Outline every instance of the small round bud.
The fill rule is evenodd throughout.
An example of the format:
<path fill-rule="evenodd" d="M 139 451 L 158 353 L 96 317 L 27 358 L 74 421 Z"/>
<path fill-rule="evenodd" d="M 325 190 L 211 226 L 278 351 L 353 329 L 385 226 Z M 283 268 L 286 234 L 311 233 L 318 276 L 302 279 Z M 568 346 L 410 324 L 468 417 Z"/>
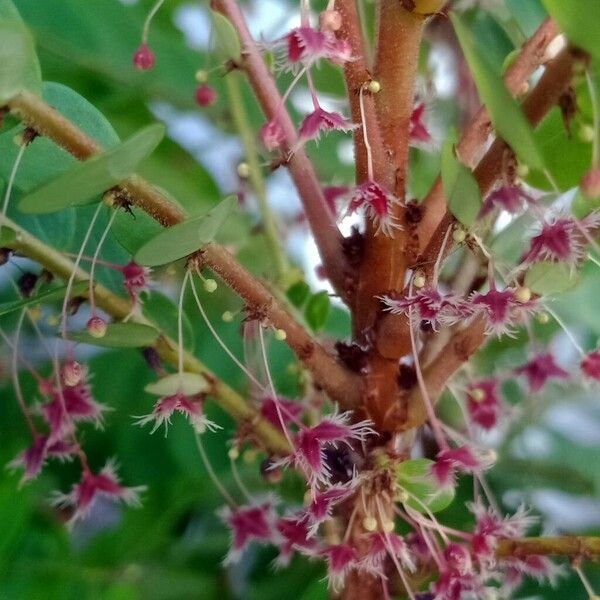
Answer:
<path fill-rule="evenodd" d="M 243 179 L 247 179 L 249 177 L 250 173 L 250 167 L 246 162 L 242 162 L 238 164 L 237 169 L 237 173 L 239 177 Z"/>
<path fill-rule="evenodd" d="M 546 324 L 550 321 L 550 317 L 548 313 L 544 312 L 542 312 L 537 315 L 537 321 L 542 325 Z"/>
<path fill-rule="evenodd" d="M 482 388 L 476 388 L 469 391 L 469 397 L 476 402 L 480 402 L 484 400 L 486 396 L 485 392 Z"/>
<path fill-rule="evenodd" d="M 105 320 L 101 318 L 96 316 L 89 319 L 87 323 L 87 330 L 90 335 L 95 338 L 101 338 L 105 336 L 107 331 L 107 324 Z"/>
<path fill-rule="evenodd" d="M 209 84 L 203 84 L 198 86 L 195 93 L 195 99 L 198 105 L 202 107 L 208 107 L 215 103 L 217 99 L 217 94 L 215 90 Z"/>
<path fill-rule="evenodd" d="M 381 85 L 378 81 L 374 80 L 372 80 L 368 83 L 367 87 L 367 89 L 370 93 L 374 94 L 377 94 L 381 89 Z"/>
<path fill-rule="evenodd" d="M 417 274 L 413 279 L 413 283 L 414 287 L 419 288 L 419 289 L 425 287 L 426 283 L 426 278 L 421 274 Z"/>
<path fill-rule="evenodd" d="M 600 166 L 595 166 L 583 176 L 580 185 L 582 193 L 589 199 L 596 200 L 600 198 Z"/>
<path fill-rule="evenodd" d="M 224 311 L 222 315 L 222 320 L 225 322 L 229 323 L 233 321 L 234 317 L 233 313 L 230 311 Z"/>
<path fill-rule="evenodd" d="M 383 520 L 382 525 L 384 532 L 389 533 L 393 532 L 395 528 L 395 524 L 394 521 L 390 520 Z"/>
<path fill-rule="evenodd" d="M 24 137 L 23 132 L 20 132 L 13 137 L 12 140 L 15 145 L 19 147 L 24 145 Z"/>
<path fill-rule="evenodd" d="M 366 531 L 371 532 L 375 531 L 377 528 L 377 520 L 373 517 L 365 517 L 362 522 L 363 527 Z"/>
<path fill-rule="evenodd" d="M 255 463 L 257 458 L 257 451 L 253 449 L 248 449 L 244 452 L 243 457 L 243 459 L 244 463 L 250 465 Z"/>
<path fill-rule="evenodd" d="M 40 306 L 35 306 L 27 309 L 27 313 L 30 319 L 35 322 L 39 321 L 42 317 L 42 310 Z"/>
<path fill-rule="evenodd" d="M 579 129 L 578 136 L 581 141 L 585 143 L 592 143 L 594 140 L 596 135 L 595 130 L 593 126 L 589 124 L 583 124 Z"/>
<path fill-rule="evenodd" d="M 287 338 L 287 334 L 285 330 L 281 329 L 276 329 L 274 335 L 275 339 L 280 340 L 278 341 L 283 341 Z"/>
<path fill-rule="evenodd" d="M 483 459 L 487 462 L 491 463 L 495 463 L 496 462 L 498 458 L 498 454 L 494 449 L 490 448 L 487 448 L 483 453 Z"/>
<path fill-rule="evenodd" d="M 518 302 L 522 303 L 526 303 L 530 301 L 532 296 L 531 290 L 526 287 L 519 287 L 515 292 L 515 298 Z"/>
<path fill-rule="evenodd" d="M 206 279 L 204 282 L 203 286 L 205 291 L 209 293 L 212 293 L 216 291 L 218 286 L 217 282 L 213 279 Z"/>
<path fill-rule="evenodd" d="M 133 56 L 133 63 L 136 68 L 143 71 L 149 70 L 153 68 L 155 64 L 155 54 L 145 42 L 137 49 Z"/>
<path fill-rule="evenodd" d="M 336 10 L 326 10 L 321 12 L 319 16 L 319 25 L 321 31 L 328 31 L 332 32 L 337 31 L 341 28 L 342 24 L 342 17 L 340 13 Z"/>
<path fill-rule="evenodd" d="M 205 83 L 208 81 L 209 73 L 205 70 L 201 69 L 195 72 L 195 78 L 198 83 Z"/>
<path fill-rule="evenodd" d="M 239 458 L 240 452 L 239 454 L 239 449 L 235 446 L 234 446 L 229 449 L 228 454 L 229 458 L 233 461 L 237 460 Z"/>
<path fill-rule="evenodd" d="M 519 163 L 517 167 L 516 172 L 519 178 L 523 179 L 527 177 L 529 174 L 530 170 L 528 166 L 524 164 Z"/>
<path fill-rule="evenodd" d="M 75 387 L 82 381 L 83 377 L 84 370 L 80 363 L 76 361 L 70 361 L 65 364 L 62 370 L 62 381 L 65 386 L 70 387 Z"/>
<path fill-rule="evenodd" d="M 465 230 L 461 227 L 457 227 L 453 232 L 452 237 L 455 243 L 460 243 L 464 242 L 466 238 L 466 234 Z"/>

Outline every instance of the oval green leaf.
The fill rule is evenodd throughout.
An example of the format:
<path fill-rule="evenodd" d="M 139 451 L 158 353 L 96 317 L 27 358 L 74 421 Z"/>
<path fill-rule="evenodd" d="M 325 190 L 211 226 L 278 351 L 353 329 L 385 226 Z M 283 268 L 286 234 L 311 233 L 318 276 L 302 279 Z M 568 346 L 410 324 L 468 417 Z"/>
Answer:
<path fill-rule="evenodd" d="M 68 207 L 79 206 L 95 202 L 102 193 L 131 176 L 137 167 L 158 145 L 163 138 L 165 129 L 162 124 L 153 124 L 141 130 L 113 149 L 76 164 L 73 168 L 24 197 L 19 204 L 19 209 L 26 213 L 43 214 L 58 211 Z"/>
<path fill-rule="evenodd" d="M 108 325 L 106 333 L 102 338 L 96 338 L 90 335 L 86 330 L 77 332 L 70 332 L 68 335 L 69 339 L 81 343 L 111 348 L 134 348 L 151 346 L 155 343 L 159 336 L 159 331 L 152 326 L 136 323 L 115 323 Z"/>
<path fill-rule="evenodd" d="M 190 396 L 209 390 L 210 386 L 204 377 L 195 373 L 179 373 L 166 376 L 154 382 L 147 385 L 144 389 L 148 393 L 159 396 L 170 396 L 179 392 L 185 395 Z"/>
<path fill-rule="evenodd" d="M 135 255 L 135 261 L 144 266 L 152 267 L 170 263 L 185 257 L 197 251 L 205 244 L 213 239 L 220 228 L 232 212 L 237 203 L 236 196 L 229 196 L 205 214 L 194 217 L 163 230 L 141 247 Z"/>
<path fill-rule="evenodd" d="M 212 16 L 217 39 L 217 49 L 223 54 L 225 58 L 237 62 L 240 60 L 242 51 L 240 41 L 237 33 L 229 20 L 220 13 L 213 11 Z"/>
<path fill-rule="evenodd" d="M 331 309 L 331 302 L 328 293 L 323 291 L 314 295 L 309 299 L 305 309 L 305 317 L 307 322 L 314 331 L 318 331 L 324 327 Z"/>
<path fill-rule="evenodd" d="M 558 294 L 573 288 L 578 282 L 578 275 L 571 266 L 565 263 L 559 263 L 547 261 L 543 261 L 532 265 L 526 273 L 524 282 L 534 293 L 542 295 Z"/>

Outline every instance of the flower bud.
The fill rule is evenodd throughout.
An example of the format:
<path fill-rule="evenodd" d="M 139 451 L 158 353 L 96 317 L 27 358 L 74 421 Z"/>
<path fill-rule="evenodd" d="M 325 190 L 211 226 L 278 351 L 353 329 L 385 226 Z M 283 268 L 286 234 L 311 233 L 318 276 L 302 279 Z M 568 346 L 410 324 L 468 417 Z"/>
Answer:
<path fill-rule="evenodd" d="M 530 302 L 532 294 L 530 289 L 526 287 L 521 287 L 516 290 L 515 294 L 515 298 L 518 302 L 525 303 Z"/>
<path fill-rule="evenodd" d="M 367 89 L 370 93 L 374 94 L 378 93 L 381 89 L 381 85 L 378 81 L 374 80 L 372 80 L 367 84 Z"/>
<path fill-rule="evenodd" d="M 274 335 L 276 340 L 283 341 L 287 338 L 287 333 L 282 329 L 277 329 Z"/>
<path fill-rule="evenodd" d="M 155 64 L 155 55 L 148 45 L 144 43 L 137 49 L 133 56 L 133 63 L 136 68 L 143 71 L 149 70 L 153 68 Z"/>
<path fill-rule="evenodd" d="M 461 227 L 457 227 L 453 232 L 452 237 L 455 243 L 463 243 L 466 238 L 466 234 L 465 230 Z"/>
<path fill-rule="evenodd" d="M 332 32 L 336 31 L 340 29 L 342 25 L 342 17 L 340 13 L 336 10 L 326 10 L 321 12 L 319 16 L 319 25 L 321 31 L 328 31 Z"/>
<path fill-rule="evenodd" d="M 203 84 L 198 86 L 195 93 L 195 99 L 198 105 L 205 107 L 210 106 L 216 102 L 217 98 L 217 94 L 215 90 L 209 84 Z"/>
<path fill-rule="evenodd" d="M 209 293 L 212 293 L 216 291 L 218 286 L 217 282 L 213 279 L 206 279 L 204 282 L 203 286 L 205 291 Z"/>
<path fill-rule="evenodd" d="M 101 318 L 96 316 L 89 319 L 87 323 L 87 330 L 90 335 L 95 338 L 101 338 L 105 336 L 107 331 L 107 324 L 105 320 Z"/>
<path fill-rule="evenodd" d="M 421 274 L 417 274 L 413 279 L 413 283 L 414 287 L 419 288 L 423 288 L 426 284 L 426 278 Z"/>
<path fill-rule="evenodd" d="M 243 179 L 247 179 L 249 177 L 250 173 L 250 167 L 246 162 L 242 162 L 238 164 L 237 169 L 237 173 L 239 177 Z"/>
<path fill-rule="evenodd" d="M 600 166 L 595 166 L 583 176 L 580 184 L 582 193 L 588 198 L 591 199 L 596 200 L 600 198 Z"/>
<path fill-rule="evenodd" d="M 198 83 L 206 83 L 208 80 L 208 75 L 209 75 L 207 71 L 202 69 L 195 72 L 195 78 Z"/>
<path fill-rule="evenodd" d="M 362 524 L 365 530 L 369 532 L 374 532 L 377 528 L 377 520 L 373 517 L 365 517 L 362 522 Z"/>
<path fill-rule="evenodd" d="M 520 163 L 519 163 L 517 167 L 516 172 L 519 178 L 523 179 L 527 177 L 529 174 L 530 170 L 528 166 L 524 164 Z"/>
<path fill-rule="evenodd" d="M 232 312 L 230 311 L 224 311 L 222 315 L 222 320 L 225 322 L 229 323 L 233 321 L 234 316 Z"/>
<path fill-rule="evenodd" d="M 593 143 L 595 136 L 595 130 L 593 126 L 589 124 L 584 124 L 579 128 L 578 135 L 579 139 L 585 143 Z"/>
<path fill-rule="evenodd" d="M 229 449 L 228 454 L 229 458 L 234 461 L 238 459 L 239 457 L 239 449 L 235 446 L 234 446 Z"/>
<path fill-rule="evenodd" d="M 475 388 L 469 391 L 469 397 L 476 402 L 480 402 L 484 400 L 486 396 L 485 392 L 483 389 L 479 388 Z"/>
<path fill-rule="evenodd" d="M 75 361 L 68 361 L 64 366 L 62 370 L 62 381 L 65 386 L 70 387 L 74 387 L 78 385 L 82 381 L 83 377 L 83 368 L 79 362 Z"/>

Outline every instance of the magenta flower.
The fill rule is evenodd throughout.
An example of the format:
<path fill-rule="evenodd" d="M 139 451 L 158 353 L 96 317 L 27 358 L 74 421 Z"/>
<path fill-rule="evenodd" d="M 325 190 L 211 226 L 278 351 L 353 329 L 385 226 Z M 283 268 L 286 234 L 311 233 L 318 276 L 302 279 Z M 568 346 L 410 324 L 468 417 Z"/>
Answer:
<path fill-rule="evenodd" d="M 369 535 L 369 545 L 367 553 L 361 562 L 361 567 L 373 573 L 380 574 L 384 574 L 385 563 L 387 556 L 391 554 L 399 560 L 401 565 L 407 570 L 411 572 L 415 571 L 416 567 L 408 545 L 403 537 L 393 532 L 389 533 L 376 532 Z"/>
<path fill-rule="evenodd" d="M 455 486 L 456 471 L 472 473 L 482 469 L 486 466 L 475 454 L 469 447 L 465 446 L 444 450 L 438 453 L 436 462 L 431 467 L 431 473 L 441 486 Z"/>
<path fill-rule="evenodd" d="M 122 268 L 123 278 L 124 285 L 134 305 L 136 304 L 140 292 L 148 287 L 150 271 L 148 268 L 138 265 L 133 260 Z"/>
<path fill-rule="evenodd" d="M 426 145 L 431 143 L 432 137 L 424 121 L 426 113 L 426 103 L 421 101 L 416 103 L 413 108 L 410 119 L 410 142 L 415 145 Z"/>
<path fill-rule="evenodd" d="M 181 393 L 176 394 L 160 398 L 156 403 L 151 414 L 137 417 L 136 424 L 142 426 L 154 421 L 154 425 L 151 431 L 153 433 L 164 424 L 165 426 L 165 435 L 170 424 L 172 415 L 176 412 L 180 412 L 189 420 L 196 432 L 203 433 L 207 430 L 214 432 L 221 427 L 208 419 L 204 414 L 201 402 L 198 400 L 187 396 Z"/>
<path fill-rule="evenodd" d="M 63 441 L 51 441 L 48 436 L 36 435 L 31 446 L 27 448 L 11 461 L 7 466 L 11 469 L 17 469 L 22 468 L 24 472 L 19 485 L 21 485 L 37 477 L 41 471 L 46 461 L 49 457 L 53 457 L 65 460 L 71 457 L 74 450 L 73 446 Z"/>
<path fill-rule="evenodd" d="M 469 387 L 467 393 L 467 409 L 472 421 L 484 429 L 489 430 L 495 427 L 500 417 L 506 409 L 499 395 L 498 382 L 495 378 L 489 378 L 472 383 Z"/>
<path fill-rule="evenodd" d="M 564 379 L 569 377 L 569 373 L 557 365 L 551 353 L 543 353 L 535 357 L 530 361 L 524 365 L 514 370 L 515 374 L 525 376 L 528 382 L 529 387 L 532 392 L 536 392 L 542 389 L 548 380 L 552 378 L 559 379 Z"/>
<path fill-rule="evenodd" d="M 151 69 L 154 67 L 156 60 L 155 54 L 147 44 L 143 43 L 135 52 L 133 56 L 133 63 L 136 68 L 143 71 Z"/>
<path fill-rule="evenodd" d="M 435 331 L 440 325 L 444 326 L 453 324 L 468 315 L 468 306 L 464 301 L 454 294 L 450 293 L 445 294 L 433 288 L 425 288 L 414 292 L 412 296 L 395 298 L 391 296 L 385 296 L 381 298 L 386 310 L 394 314 L 412 314 L 414 321 L 413 325 L 417 325 L 423 320 L 428 321 Z"/>
<path fill-rule="evenodd" d="M 540 584 L 548 582 L 551 586 L 555 586 L 558 579 L 566 573 L 563 567 L 552 562 L 548 557 L 531 555 L 526 557 L 503 560 L 502 562 L 507 565 L 506 572 L 506 576 L 504 589 L 509 592 L 515 590 L 521 583 L 523 575 L 535 578 Z"/>
<path fill-rule="evenodd" d="M 276 117 L 262 125 L 260 132 L 260 137 L 263 144 L 268 151 L 272 151 L 281 147 L 285 141 L 285 134 L 277 118 Z"/>
<path fill-rule="evenodd" d="M 351 570 L 359 566 L 358 558 L 358 554 L 354 548 L 348 543 L 341 543 L 343 544 L 331 545 L 324 549 L 321 554 L 326 557 L 328 568 L 328 572 L 327 579 L 330 587 L 335 593 L 342 589 L 345 579 Z"/>
<path fill-rule="evenodd" d="M 314 490 L 318 483 L 328 484 L 331 475 L 331 470 L 325 459 L 325 452 L 328 447 L 335 446 L 339 443 L 351 444 L 354 440 L 363 441 L 370 435 L 376 435 L 375 431 L 371 428 L 372 422 L 366 420 L 350 425 L 351 410 L 340 414 L 336 413 L 323 417 L 320 423 L 312 427 L 302 427 L 296 436 L 294 453 L 290 456 L 275 462 L 273 466 L 281 466 L 291 464 L 302 469 L 306 474 Z"/>
<path fill-rule="evenodd" d="M 130 506 L 140 506 L 139 494 L 146 489 L 145 486 L 129 487 L 122 486 L 116 473 L 116 465 L 110 460 L 99 473 L 95 474 L 88 470 L 84 470 L 80 482 L 74 485 L 68 494 L 54 493 L 53 504 L 62 508 L 72 507 L 74 511 L 69 522 L 72 524 L 81 519 L 86 517 L 98 496 L 121 501 Z"/>
<path fill-rule="evenodd" d="M 397 222 L 397 218 L 393 214 L 392 209 L 393 205 L 398 204 L 399 200 L 377 183 L 373 181 L 366 181 L 358 186 L 348 194 L 349 201 L 348 212 L 352 213 L 358 210 L 362 210 L 374 223 L 377 227 L 377 233 L 381 232 L 387 236 L 393 236 L 394 229 L 401 229 L 401 225 Z"/>
<path fill-rule="evenodd" d="M 202 107 L 208 107 L 214 104 L 217 100 L 217 93 L 213 87 L 207 84 L 203 84 L 198 86 L 195 92 L 195 99 L 198 105 Z"/>
<path fill-rule="evenodd" d="M 310 535 L 307 521 L 303 512 L 296 515 L 289 515 L 278 520 L 276 526 L 277 531 L 281 539 L 278 544 L 279 550 L 279 555 L 276 562 L 278 566 L 286 566 L 289 562 L 295 550 L 307 555 L 312 556 L 316 553 L 317 545 L 316 539 Z"/>
<path fill-rule="evenodd" d="M 435 600 L 460 600 L 468 598 L 481 598 L 490 597 L 485 591 L 485 587 L 482 583 L 479 576 L 474 572 L 462 574 L 456 571 L 450 570 L 444 570 L 440 575 L 440 577 L 434 585 L 434 589 L 436 593 Z"/>
<path fill-rule="evenodd" d="M 303 406 L 299 402 L 280 397 L 276 400 L 272 397 L 265 397 L 260 404 L 260 415 L 277 427 L 281 429 L 282 425 L 282 421 L 286 426 L 298 419 L 301 415 L 303 411 Z"/>
<path fill-rule="evenodd" d="M 346 485 L 344 486 L 334 486 L 322 491 L 318 491 L 313 494 L 312 500 L 308 508 L 305 513 L 306 520 L 310 527 L 309 532 L 311 536 L 316 534 L 319 525 L 330 517 L 335 506 L 348 498 L 354 493 L 353 487 Z"/>
<path fill-rule="evenodd" d="M 299 136 L 301 141 L 318 140 L 323 131 L 336 130 L 346 132 L 355 128 L 356 126 L 348 121 L 339 113 L 326 111 L 319 106 L 316 106 L 314 111 L 305 117 L 299 129 Z"/>
<path fill-rule="evenodd" d="M 534 300 L 523 302 L 518 300 L 514 289 L 508 288 L 504 290 L 491 289 L 485 293 L 476 292 L 469 296 L 473 315 L 483 315 L 487 321 L 486 334 L 500 336 L 504 334 L 511 334 L 513 326 L 517 325 L 529 313 L 535 311 L 538 307 L 538 303 Z"/>
<path fill-rule="evenodd" d="M 530 195 L 525 192 L 521 186 L 515 185 L 505 185 L 489 193 L 484 202 L 479 214 L 479 218 L 485 217 L 495 209 L 502 210 L 514 215 L 520 212 L 530 204 L 534 204 L 535 200 Z"/>
<path fill-rule="evenodd" d="M 451 570 L 463 576 L 472 571 L 472 562 L 470 550 L 464 545 L 453 542 L 448 544 L 444 551 L 444 558 L 446 562 L 446 566 Z"/>
<path fill-rule="evenodd" d="M 338 212 L 338 209 L 336 205 L 337 200 L 347 195 L 350 190 L 349 186 L 328 186 L 323 189 L 323 193 L 328 207 L 333 215 L 337 216 Z"/>
<path fill-rule="evenodd" d="M 268 543 L 275 542 L 277 538 L 277 532 L 276 527 L 277 517 L 274 507 L 274 501 L 270 500 L 261 504 L 244 506 L 233 509 L 225 507 L 220 511 L 219 515 L 231 531 L 231 545 L 223 564 L 230 564 L 238 562 L 245 550 L 252 541 L 258 541 Z"/>
<path fill-rule="evenodd" d="M 590 378 L 595 380 L 600 381 L 600 349 L 592 352 L 586 355 L 582 360 L 580 365 L 583 372 Z"/>

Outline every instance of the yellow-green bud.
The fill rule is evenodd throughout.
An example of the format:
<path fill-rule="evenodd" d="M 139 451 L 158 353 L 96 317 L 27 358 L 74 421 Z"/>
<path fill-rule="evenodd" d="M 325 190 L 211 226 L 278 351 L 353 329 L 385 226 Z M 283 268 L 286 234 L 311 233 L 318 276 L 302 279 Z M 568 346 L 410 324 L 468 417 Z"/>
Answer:
<path fill-rule="evenodd" d="M 213 279 L 206 279 L 203 286 L 205 291 L 209 293 L 212 293 L 216 291 L 218 286 L 216 281 Z"/>

